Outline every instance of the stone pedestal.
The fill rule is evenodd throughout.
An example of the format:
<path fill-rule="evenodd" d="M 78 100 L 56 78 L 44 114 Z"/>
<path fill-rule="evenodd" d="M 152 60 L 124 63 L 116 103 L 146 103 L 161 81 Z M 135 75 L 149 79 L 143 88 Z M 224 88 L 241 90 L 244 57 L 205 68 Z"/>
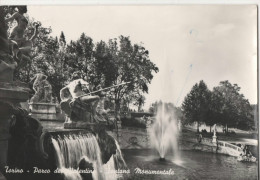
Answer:
<path fill-rule="evenodd" d="M 28 93 L 30 90 L 27 85 L 26 83 L 18 82 L 0 82 L 0 100 L 2 101 L 6 101 L 11 102 L 15 104 L 17 104 L 21 102 L 26 102 L 29 98 L 29 93 Z"/>
<path fill-rule="evenodd" d="M 28 90 L 26 83 L 16 82 L 9 83 L 5 82 L 0 82 L 0 169 L 2 173 L 4 169 L 4 168 L 7 164 L 8 141 L 10 137 L 9 130 L 10 126 L 11 118 L 14 112 L 15 106 L 19 106 L 19 103 L 22 102 L 27 101 L 29 97 L 29 88 Z"/>
<path fill-rule="evenodd" d="M 29 103 L 29 107 L 30 111 L 32 117 L 41 120 L 55 120 L 57 119 L 56 114 L 56 104 L 48 103 Z"/>
<path fill-rule="evenodd" d="M 213 144 L 217 144 L 217 136 L 213 135 L 212 138 L 212 142 Z"/>
<path fill-rule="evenodd" d="M 65 122 L 64 124 L 64 128 L 67 129 L 92 129 L 98 124 L 94 123 L 80 121 L 76 121 L 78 122 Z"/>

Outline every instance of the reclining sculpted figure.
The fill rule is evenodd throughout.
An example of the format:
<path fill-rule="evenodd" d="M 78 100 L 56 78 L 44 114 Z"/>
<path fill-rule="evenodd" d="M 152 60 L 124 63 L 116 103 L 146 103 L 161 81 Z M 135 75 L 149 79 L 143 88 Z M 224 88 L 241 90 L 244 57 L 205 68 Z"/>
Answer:
<path fill-rule="evenodd" d="M 100 97 L 96 95 L 88 95 L 88 93 L 91 93 L 90 88 L 88 83 L 82 79 L 78 79 L 69 83 L 68 85 L 61 89 L 60 93 L 61 103 L 61 108 L 65 113 L 67 117 L 67 122 L 74 122 L 81 121 L 85 122 L 94 123 L 106 122 L 106 120 L 99 114 L 98 114 L 96 110 Z"/>

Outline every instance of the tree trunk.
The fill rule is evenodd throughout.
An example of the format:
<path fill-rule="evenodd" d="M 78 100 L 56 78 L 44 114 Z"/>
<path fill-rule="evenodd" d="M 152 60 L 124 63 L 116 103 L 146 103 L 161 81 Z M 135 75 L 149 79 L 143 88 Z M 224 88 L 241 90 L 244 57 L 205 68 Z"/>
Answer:
<path fill-rule="evenodd" d="M 141 105 L 138 105 L 138 112 L 142 111 L 141 110 Z"/>
<path fill-rule="evenodd" d="M 115 123 L 114 121 L 115 125 L 115 126 L 117 134 L 117 140 L 119 141 L 118 126 L 118 121 L 120 121 L 120 100 L 115 100 Z"/>
<path fill-rule="evenodd" d="M 228 134 L 228 125 L 226 123 L 226 134 Z"/>
<path fill-rule="evenodd" d="M 197 122 L 197 131 L 199 134 L 199 122 Z"/>
<path fill-rule="evenodd" d="M 210 126 L 210 134 L 211 132 L 211 124 Z"/>
<path fill-rule="evenodd" d="M 116 120 L 120 120 L 120 101 L 119 100 L 115 100 L 115 116 Z"/>

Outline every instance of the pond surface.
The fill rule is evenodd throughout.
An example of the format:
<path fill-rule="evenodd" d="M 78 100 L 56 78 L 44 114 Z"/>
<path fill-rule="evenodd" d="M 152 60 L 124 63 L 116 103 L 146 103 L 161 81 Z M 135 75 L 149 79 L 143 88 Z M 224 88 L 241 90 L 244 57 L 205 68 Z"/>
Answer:
<path fill-rule="evenodd" d="M 172 156 L 167 156 L 165 161 L 160 161 L 156 152 L 152 150 L 122 150 L 126 163 L 130 169 L 131 174 L 129 175 L 128 179 L 135 180 L 160 180 L 181 179 L 198 180 L 203 179 L 207 180 L 214 179 L 228 180 L 232 179 L 237 180 L 252 180 L 257 179 L 258 175 L 257 167 L 257 163 L 242 162 L 238 162 L 235 157 L 228 156 L 219 154 L 215 154 L 203 152 L 195 151 L 181 151 L 180 153 L 181 159 L 174 162 Z M 171 175 L 153 174 L 143 174 L 135 173 L 136 167 L 145 170 L 171 170 L 175 173 Z"/>

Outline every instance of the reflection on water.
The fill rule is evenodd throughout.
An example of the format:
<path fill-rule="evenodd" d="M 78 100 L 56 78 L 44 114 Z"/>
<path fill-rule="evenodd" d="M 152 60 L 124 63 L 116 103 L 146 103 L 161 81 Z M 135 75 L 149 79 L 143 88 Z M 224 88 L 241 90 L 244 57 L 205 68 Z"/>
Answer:
<path fill-rule="evenodd" d="M 235 157 L 227 156 L 218 154 L 206 153 L 194 151 L 182 151 L 182 161 L 178 162 L 172 161 L 173 157 L 169 156 L 166 156 L 166 162 L 159 161 L 159 156 L 155 151 L 149 150 L 124 150 L 123 153 L 127 164 L 131 171 L 131 175 L 130 179 L 148 179 L 161 180 L 180 179 L 219 179 L 223 180 L 227 179 L 252 180 L 257 179 L 257 163 L 246 163 L 238 162 Z M 174 170 L 174 175 L 161 175 L 135 174 L 134 171 L 135 168 L 139 168 L 149 170 L 167 170 L 171 169 Z"/>

